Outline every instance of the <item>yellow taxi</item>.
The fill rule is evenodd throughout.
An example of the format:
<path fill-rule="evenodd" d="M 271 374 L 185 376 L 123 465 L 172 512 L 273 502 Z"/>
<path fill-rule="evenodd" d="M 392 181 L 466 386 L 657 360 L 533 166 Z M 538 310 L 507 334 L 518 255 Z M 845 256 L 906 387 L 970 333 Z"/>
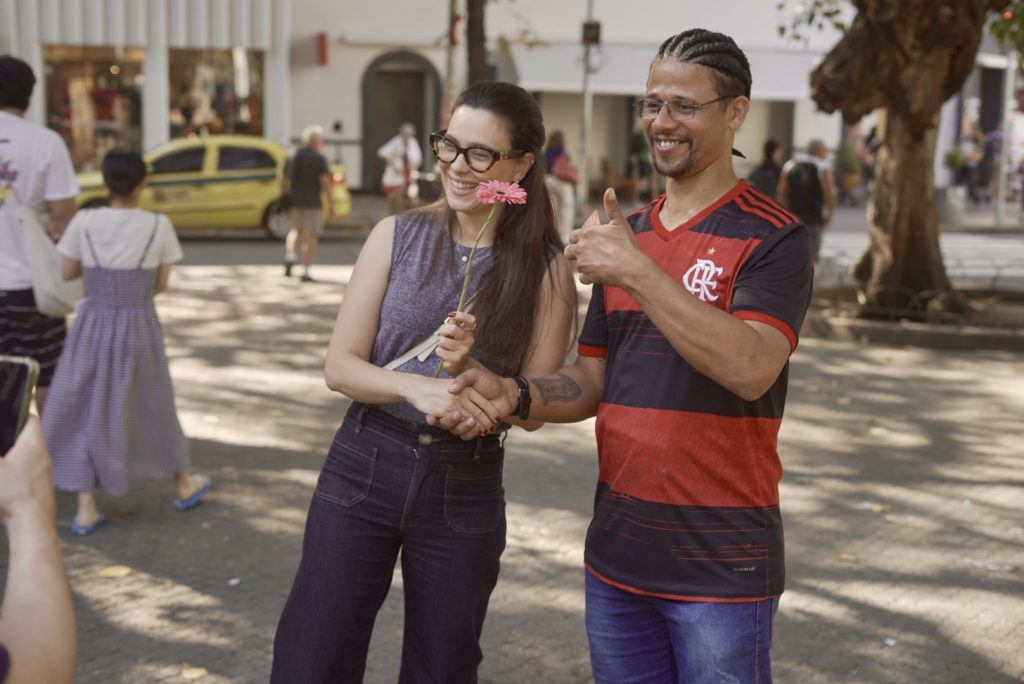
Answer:
<path fill-rule="evenodd" d="M 288 221 L 281 211 L 281 195 L 277 179 L 288 153 L 285 148 L 266 138 L 237 135 L 207 135 L 172 140 L 143 155 L 150 167 L 150 174 L 140 202 L 142 208 L 166 214 L 177 228 L 250 228 L 261 226 L 274 238 L 283 239 L 288 231 Z M 80 193 L 77 199 L 78 207 L 87 208 L 106 205 L 108 195 L 100 172 L 78 174 Z M 351 212 L 351 201 L 343 168 L 337 164 L 331 164 L 331 189 L 336 210 L 335 221 Z"/>

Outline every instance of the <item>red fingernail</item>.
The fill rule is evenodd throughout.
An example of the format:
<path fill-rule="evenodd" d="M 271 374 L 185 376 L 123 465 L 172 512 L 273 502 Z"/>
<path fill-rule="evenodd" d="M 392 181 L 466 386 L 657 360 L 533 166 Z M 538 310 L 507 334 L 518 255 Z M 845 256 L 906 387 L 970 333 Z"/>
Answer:
<path fill-rule="evenodd" d="M 500 415 L 497 418 L 497 420 L 499 423 L 504 421 Z"/>
<path fill-rule="evenodd" d="M 455 316 L 457 312 L 449 312 L 447 315 L 447 317 L 452 318 L 450 317 L 455 317 Z"/>

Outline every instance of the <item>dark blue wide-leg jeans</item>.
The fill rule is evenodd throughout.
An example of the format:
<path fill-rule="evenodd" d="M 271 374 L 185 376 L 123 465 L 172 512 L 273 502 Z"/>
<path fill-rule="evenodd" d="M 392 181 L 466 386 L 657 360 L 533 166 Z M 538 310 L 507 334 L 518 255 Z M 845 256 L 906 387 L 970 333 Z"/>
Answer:
<path fill-rule="evenodd" d="M 375 617 L 388 592 L 400 549 L 406 615 L 399 682 L 403 684 L 439 683 L 466 684 L 475 682 L 482 657 L 479 643 L 489 598 L 497 580 L 506 529 L 502 481 L 503 449 L 498 435 L 465 442 L 432 428 L 417 428 L 372 408 L 354 403 L 330 448 L 309 509 L 300 565 L 276 632 L 271 682 L 280 684 L 361 683 Z"/>

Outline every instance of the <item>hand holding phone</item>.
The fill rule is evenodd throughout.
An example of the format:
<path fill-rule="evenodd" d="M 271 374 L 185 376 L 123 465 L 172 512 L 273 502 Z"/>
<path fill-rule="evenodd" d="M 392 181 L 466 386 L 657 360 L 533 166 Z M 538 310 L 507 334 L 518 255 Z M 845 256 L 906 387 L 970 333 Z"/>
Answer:
<path fill-rule="evenodd" d="M 6 455 L 13 445 L 26 421 L 39 372 L 38 363 L 30 357 L 0 356 L 0 457 Z"/>

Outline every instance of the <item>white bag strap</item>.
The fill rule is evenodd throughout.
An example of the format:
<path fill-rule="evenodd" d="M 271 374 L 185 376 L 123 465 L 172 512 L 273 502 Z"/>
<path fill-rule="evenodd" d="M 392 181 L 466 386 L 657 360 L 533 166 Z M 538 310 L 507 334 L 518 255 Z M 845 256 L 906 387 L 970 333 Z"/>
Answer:
<path fill-rule="evenodd" d="M 422 362 L 427 360 L 437 347 L 440 329 L 447 321 L 439 326 L 433 333 L 398 357 L 382 367 L 387 370 L 393 370 L 403 365 L 415 357 Z M 471 311 L 473 303 L 472 297 L 463 310 L 467 313 Z"/>

